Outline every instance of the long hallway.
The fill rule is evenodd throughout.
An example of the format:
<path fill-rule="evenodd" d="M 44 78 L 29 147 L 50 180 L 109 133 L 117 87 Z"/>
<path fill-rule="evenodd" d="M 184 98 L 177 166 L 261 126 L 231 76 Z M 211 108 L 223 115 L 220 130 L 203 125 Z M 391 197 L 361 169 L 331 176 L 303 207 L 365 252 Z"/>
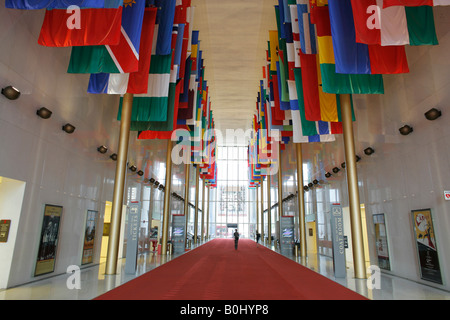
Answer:
<path fill-rule="evenodd" d="M 280 292 L 272 292 L 265 286 L 261 287 L 260 293 L 254 296 L 248 296 L 238 292 L 242 289 L 254 294 L 254 290 L 258 288 L 267 281 L 263 278 L 273 273 L 279 275 L 285 272 L 285 268 L 273 269 L 271 265 L 266 263 L 261 264 L 261 256 L 279 259 L 285 263 L 287 258 L 279 254 L 272 248 L 260 245 L 251 240 L 240 240 L 239 250 L 235 252 L 231 239 L 217 239 L 202 244 L 183 255 L 175 256 L 163 256 L 152 253 L 139 254 L 137 270 L 134 275 L 124 274 L 124 260 L 120 260 L 119 267 L 120 273 L 116 275 L 104 275 L 105 263 L 81 269 L 81 284 L 80 289 L 69 289 L 67 284 L 70 274 L 64 274 L 39 281 L 0 291 L 0 299 L 5 300 L 88 300 L 95 299 L 104 294 L 103 298 L 130 299 L 139 299 L 139 296 L 122 296 L 119 288 L 117 293 L 112 294 L 116 288 L 133 281 L 145 281 L 136 278 L 142 277 L 151 278 L 155 276 L 154 270 L 172 261 L 185 259 L 188 255 L 195 256 L 191 262 L 203 262 L 207 260 L 216 259 L 220 256 L 224 265 L 238 264 L 238 271 L 258 268 L 259 262 L 261 273 L 242 282 L 240 287 L 234 287 L 235 291 L 222 293 L 236 296 L 221 296 L 225 299 L 236 300 L 276 300 L 280 299 L 290 300 L 284 293 L 277 297 Z M 290 279 L 293 286 L 300 284 L 307 279 L 315 281 L 335 287 L 339 283 L 338 290 L 347 294 L 352 298 L 358 298 L 357 293 L 370 300 L 450 300 L 450 292 L 445 291 L 404 279 L 382 273 L 380 289 L 368 290 L 367 281 L 353 278 L 353 270 L 349 267 L 346 279 L 338 279 L 334 277 L 332 259 L 321 255 L 308 256 L 306 263 L 300 258 L 293 255 L 289 258 L 295 263 L 305 266 L 303 273 L 295 273 L 297 279 Z M 292 296 L 291 300 L 312 299 L 346 299 L 338 294 L 334 296 L 314 294 L 303 296 Z M 146 288 L 150 296 L 170 300 L 169 296 L 161 296 L 162 292 L 160 285 L 153 287 L 150 279 Z M 171 297 L 180 300 L 202 300 L 201 296 L 188 296 Z M 230 279 L 225 276 L 218 281 L 230 281 L 228 286 L 232 284 L 236 285 L 236 279 Z M 191 267 L 188 263 L 184 268 L 176 270 L 180 275 Z M 282 286 L 279 281 L 279 277 L 275 277 L 268 282 Z M 192 289 L 194 293 L 203 294 L 201 288 Z M 220 296 L 208 297 L 213 300 L 220 299 Z M 217 287 L 219 291 L 225 288 L 223 284 Z M 289 268 L 298 268 L 288 263 Z M 253 264 L 246 266 L 241 263 Z M 316 288 L 322 290 L 324 286 Z M 207 295 L 202 298 L 208 300 Z M 199 257 L 206 252 L 205 256 Z"/>

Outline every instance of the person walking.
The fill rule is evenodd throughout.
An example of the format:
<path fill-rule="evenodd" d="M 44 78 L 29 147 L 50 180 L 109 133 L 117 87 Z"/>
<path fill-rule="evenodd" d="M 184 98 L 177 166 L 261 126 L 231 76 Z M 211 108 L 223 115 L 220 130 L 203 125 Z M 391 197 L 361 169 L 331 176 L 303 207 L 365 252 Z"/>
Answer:
<path fill-rule="evenodd" d="M 238 246 L 239 236 L 240 236 L 237 229 L 236 228 L 234 233 L 235 245 L 235 250 L 237 250 Z"/>
<path fill-rule="evenodd" d="M 257 246 L 258 246 L 261 235 L 257 230 L 256 232 L 256 242 Z"/>

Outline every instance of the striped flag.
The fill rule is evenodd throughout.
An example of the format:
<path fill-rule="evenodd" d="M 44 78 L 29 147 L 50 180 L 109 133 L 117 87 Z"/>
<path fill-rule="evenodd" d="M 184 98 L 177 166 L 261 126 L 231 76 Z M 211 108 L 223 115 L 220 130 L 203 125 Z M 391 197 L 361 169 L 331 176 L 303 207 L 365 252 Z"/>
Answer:
<path fill-rule="evenodd" d="M 109 94 L 122 94 L 126 93 L 141 94 L 147 93 L 150 67 L 151 61 L 151 53 L 153 44 L 155 24 L 156 14 L 157 8 L 145 8 L 140 44 L 140 56 L 138 68 L 137 72 L 119 74 L 113 73 L 99 73 L 91 74 L 89 82 L 88 91 L 90 93 L 98 94 L 102 93 Z"/>
<path fill-rule="evenodd" d="M 311 22 L 310 10 L 308 10 L 309 0 L 297 0 L 298 19 L 300 38 L 301 49 L 304 54 L 317 54 L 317 49 L 315 31 L 314 25 Z"/>
<path fill-rule="evenodd" d="M 126 5 L 123 9 L 121 21 L 120 38 L 117 45 L 81 46 L 72 48 L 71 56 L 68 69 L 68 73 L 127 73 L 139 71 L 139 50 L 141 38 L 141 34 L 145 8 L 145 0 L 138 0 L 134 3 Z"/>

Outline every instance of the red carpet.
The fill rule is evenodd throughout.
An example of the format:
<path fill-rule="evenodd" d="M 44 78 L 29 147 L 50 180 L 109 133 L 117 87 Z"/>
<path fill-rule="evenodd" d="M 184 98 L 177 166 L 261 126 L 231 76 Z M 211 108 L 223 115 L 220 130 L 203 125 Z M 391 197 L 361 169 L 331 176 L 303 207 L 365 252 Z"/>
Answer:
<path fill-rule="evenodd" d="M 96 298 L 98 300 L 367 300 L 366 298 L 273 251 L 261 246 L 257 247 L 255 242 L 250 240 L 240 240 L 238 250 L 234 250 L 234 239 L 215 239 L 119 287 Z"/>

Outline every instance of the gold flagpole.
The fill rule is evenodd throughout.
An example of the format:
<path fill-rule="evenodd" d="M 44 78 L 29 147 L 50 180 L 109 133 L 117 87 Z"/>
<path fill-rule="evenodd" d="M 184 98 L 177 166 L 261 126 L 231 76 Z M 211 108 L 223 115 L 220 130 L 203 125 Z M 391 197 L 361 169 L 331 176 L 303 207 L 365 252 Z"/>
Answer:
<path fill-rule="evenodd" d="M 270 187 L 271 181 L 271 177 L 269 173 L 267 176 L 267 190 L 268 206 L 267 211 L 268 209 L 268 236 L 269 246 L 270 248 L 272 244 L 271 239 L 272 235 L 271 224 L 271 192 Z"/>
<path fill-rule="evenodd" d="M 199 168 L 197 164 L 196 171 L 196 179 L 195 198 L 195 206 L 194 225 L 194 244 L 197 244 L 198 222 L 198 215 L 199 195 L 199 191 L 200 193 L 199 186 Z"/>
<path fill-rule="evenodd" d="M 127 93 L 124 96 L 121 114 L 121 118 L 119 142 L 115 175 L 112 210 L 111 215 L 110 233 L 109 238 L 105 273 L 108 275 L 116 274 L 117 270 L 117 265 L 120 236 L 120 230 L 122 215 L 123 198 L 126 174 L 127 166 L 128 149 L 131 121 L 133 98 L 133 94 Z"/>
<path fill-rule="evenodd" d="M 261 175 L 261 233 L 261 240 L 263 244 L 265 243 L 264 232 L 264 198 L 263 187 L 264 179 Z"/>
<path fill-rule="evenodd" d="M 172 140 L 168 139 L 167 145 L 166 164 L 165 188 L 164 199 L 163 223 L 162 232 L 162 236 L 161 255 L 167 255 L 168 236 L 170 215 L 170 200 L 171 194 L 172 172 L 172 162 L 171 158 L 172 146 Z"/>
<path fill-rule="evenodd" d="M 256 207 L 256 232 L 258 232 L 259 228 L 259 201 L 258 190 L 259 186 L 256 186 L 255 191 L 256 195 L 256 199 L 255 203 Z"/>
<path fill-rule="evenodd" d="M 187 244 L 187 233 L 189 217 L 189 191 L 190 171 L 190 164 L 186 163 L 188 164 L 185 164 L 185 184 L 184 201 L 184 205 L 185 225 L 185 247 Z"/>
<path fill-rule="evenodd" d="M 203 241 L 204 241 L 204 236 L 205 218 L 205 192 L 206 186 L 205 181 L 206 180 L 202 179 L 202 205 L 201 224 L 201 231 L 200 240 Z"/>
<path fill-rule="evenodd" d="M 303 185 L 303 171 L 302 148 L 302 143 L 296 143 L 297 167 L 297 188 L 298 198 L 299 220 L 299 229 L 300 249 L 300 253 L 301 257 L 306 257 L 307 253 L 306 238 L 305 211 L 305 207 Z"/>
<path fill-rule="evenodd" d="M 280 224 L 281 226 L 281 218 L 283 215 L 282 195 L 282 170 L 281 165 L 282 155 L 281 157 L 282 152 L 281 147 L 281 143 L 279 143 L 278 146 L 278 212 Z"/>
<path fill-rule="evenodd" d="M 210 194 L 211 190 L 207 185 L 206 190 L 206 211 L 206 232 L 205 239 L 206 241 L 209 237 L 209 213 L 210 203 L 209 198 L 210 200 Z"/>
<path fill-rule="evenodd" d="M 349 94 L 341 94 L 340 97 L 343 127 L 346 165 L 350 210 L 350 217 L 352 237 L 352 242 L 355 277 L 362 279 L 366 278 L 365 258 L 364 255 L 363 236 L 361 216 L 360 201 L 359 195 L 354 140 L 352 114 L 350 96 Z"/>

